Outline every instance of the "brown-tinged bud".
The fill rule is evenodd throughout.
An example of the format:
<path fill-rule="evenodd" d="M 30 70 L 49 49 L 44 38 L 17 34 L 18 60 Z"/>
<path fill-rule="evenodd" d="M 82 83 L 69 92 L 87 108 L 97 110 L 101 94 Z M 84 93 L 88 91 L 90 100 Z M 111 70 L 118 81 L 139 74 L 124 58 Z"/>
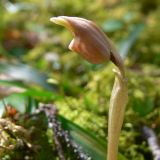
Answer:
<path fill-rule="evenodd" d="M 71 42 L 68 48 L 76 52 L 77 52 L 90 62 L 93 63 L 98 64 L 103 62 L 107 60 L 111 60 L 119 69 L 120 70 L 114 70 L 115 74 L 116 72 L 116 77 L 114 85 L 112 92 L 109 110 L 109 116 L 108 139 L 108 152 L 107 159 L 110 160 L 117 160 L 118 146 L 120 133 L 124 117 L 124 113 L 126 105 L 128 100 L 128 96 L 127 83 L 124 74 L 124 69 L 123 62 L 120 56 L 115 49 L 110 40 L 97 26 L 96 24 L 91 21 L 81 18 L 75 17 L 70 17 L 62 16 L 58 17 L 54 17 L 50 19 L 51 21 L 55 23 L 66 27 L 71 31 L 74 36 L 74 38 Z"/>
<path fill-rule="evenodd" d="M 100 30 L 96 24 L 89 20 L 83 19 L 85 18 L 71 17 L 64 16 L 60 16 L 58 17 L 54 17 L 49 20 L 57 24 L 64 26 L 69 29 L 72 33 L 74 37 L 74 38 L 69 45 L 69 49 L 78 53 L 84 58 L 90 62 L 96 64 L 102 63 L 107 60 L 111 60 L 114 64 L 118 66 L 122 73 L 124 73 L 123 68 L 123 63 L 121 58 L 113 46 L 109 38 Z"/>

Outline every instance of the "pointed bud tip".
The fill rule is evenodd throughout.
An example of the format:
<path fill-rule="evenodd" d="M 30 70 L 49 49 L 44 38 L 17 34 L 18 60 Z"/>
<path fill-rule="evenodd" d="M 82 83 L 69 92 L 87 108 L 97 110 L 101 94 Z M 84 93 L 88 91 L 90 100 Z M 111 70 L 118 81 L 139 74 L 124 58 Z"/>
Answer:
<path fill-rule="evenodd" d="M 55 19 L 57 19 L 57 17 L 51 17 L 50 20 L 51 22 L 55 22 Z"/>
<path fill-rule="evenodd" d="M 65 16 L 60 16 L 58 17 L 54 17 L 50 18 L 50 21 L 54 23 L 68 28 L 69 27 L 71 26 L 69 25 L 68 21 L 63 18 Z"/>
<path fill-rule="evenodd" d="M 50 21 L 56 24 L 61 24 L 63 21 L 63 19 L 59 17 L 54 17 L 50 18 Z"/>
<path fill-rule="evenodd" d="M 50 21 L 54 23 L 65 27 L 69 30 L 70 30 L 74 37 L 69 46 L 69 49 L 78 53 L 84 58 L 90 62 L 96 64 L 102 63 L 107 60 L 110 60 L 118 67 L 124 76 L 124 73 L 123 62 L 120 57 L 117 53 L 117 52 L 107 36 L 102 32 L 96 24 L 89 20 L 82 18 L 78 17 L 58 16 L 59 17 L 54 17 L 50 18 Z"/>

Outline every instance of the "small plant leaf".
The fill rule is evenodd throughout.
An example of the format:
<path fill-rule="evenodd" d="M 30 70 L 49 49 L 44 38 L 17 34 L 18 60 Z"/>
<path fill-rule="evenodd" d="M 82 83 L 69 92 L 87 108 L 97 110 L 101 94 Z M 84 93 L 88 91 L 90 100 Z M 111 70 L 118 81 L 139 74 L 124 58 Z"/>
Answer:
<path fill-rule="evenodd" d="M 128 37 L 120 42 L 119 47 L 119 52 L 123 59 L 126 57 L 129 51 L 140 35 L 140 34 L 144 29 L 144 23 L 138 23 L 140 24 L 136 24 L 133 29 L 128 35 Z"/>
<path fill-rule="evenodd" d="M 104 23 L 102 26 L 103 30 L 106 32 L 112 32 L 116 31 L 120 29 L 124 26 L 124 23 L 123 22 L 119 20 L 113 20 L 115 19 L 111 20 L 108 20 L 105 22 Z"/>
<path fill-rule="evenodd" d="M 139 99 L 141 98 L 136 98 L 133 102 L 133 107 L 132 107 L 134 111 L 138 113 L 139 115 L 143 117 L 144 116 L 145 116 L 152 111 L 154 107 L 153 100 L 152 98 L 146 98 L 145 100 Z"/>
<path fill-rule="evenodd" d="M 91 156 L 93 160 L 106 160 L 106 153 L 107 149 L 106 140 L 104 139 L 98 138 L 92 133 L 80 127 L 72 122 L 68 120 L 62 116 L 57 117 L 59 118 L 59 119 L 62 123 L 62 127 L 67 130 L 68 130 L 70 134 L 72 139 L 78 144 L 82 147 L 83 151 L 90 155 Z M 119 155 L 119 160 L 126 160 L 126 158 L 120 154 Z"/>
<path fill-rule="evenodd" d="M 23 82 L 25 84 L 29 85 L 29 86 L 33 85 L 37 85 L 38 87 L 42 87 L 47 90 L 52 91 L 56 90 L 56 88 L 55 86 L 48 83 L 47 82 L 47 75 L 46 75 L 43 73 L 41 73 L 33 68 L 29 66 L 22 64 L 11 64 L 1 63 L 0 66 L 0 71 L 1 75 L 2 73 L 10 77 L 12 81 L 13 80 Z"/>

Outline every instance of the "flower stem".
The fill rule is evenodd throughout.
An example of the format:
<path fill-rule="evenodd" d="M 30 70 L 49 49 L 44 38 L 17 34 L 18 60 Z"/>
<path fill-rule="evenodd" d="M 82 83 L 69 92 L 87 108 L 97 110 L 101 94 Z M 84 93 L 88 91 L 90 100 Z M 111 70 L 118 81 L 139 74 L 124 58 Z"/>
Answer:
<path fill-rule="evenodd" d="M 115 80 L 111 96 L 109 110 L 108 130 L 108 145 L 107 160 L 117 160 L 118 149 L 119 139 L 120 134 L 122 125 L 123 124 L 124 114 L 127 102 L 128 102 L 128 94 L 127 83 L 126 79 L 124 75 L 120 70 L 114 69 L 113 71 L 115 74 Z"/>

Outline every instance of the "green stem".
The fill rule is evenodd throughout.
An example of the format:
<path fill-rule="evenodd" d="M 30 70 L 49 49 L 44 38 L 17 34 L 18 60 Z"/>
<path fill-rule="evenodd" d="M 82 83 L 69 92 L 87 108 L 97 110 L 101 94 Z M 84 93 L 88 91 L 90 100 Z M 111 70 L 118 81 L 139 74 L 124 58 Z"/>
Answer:
<path fill-rule="evenodd" d="M 128 92 L 126 79 L 121 71 L 114 69 L 113 71 L 115 74 L 116 75 L 114 84 L 111 96 L 109 110 L 108 130 L 108 145 L 107 160 L 117 160 L 118 149 L 119 139 L 120 134 L 123 122 L 125 109 L 128 101 Z"/>

